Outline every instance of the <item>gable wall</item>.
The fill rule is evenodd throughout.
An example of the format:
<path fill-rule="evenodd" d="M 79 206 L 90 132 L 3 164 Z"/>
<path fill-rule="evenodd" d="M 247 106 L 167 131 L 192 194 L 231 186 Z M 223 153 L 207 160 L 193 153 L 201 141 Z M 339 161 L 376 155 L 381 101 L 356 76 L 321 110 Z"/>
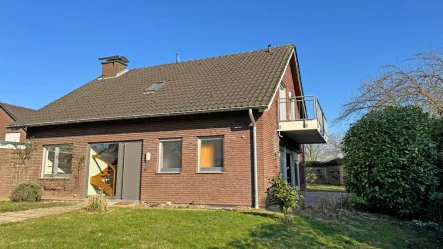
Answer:
<path fill-rule="evenodd" d="M 21 134 L 20 137 L 20 142 L 22 142 L 24 141 L 26 137 L 26 133 L 23 129 L 15 130 L 6 128 L 6 126 L 11 124 L 15 121 L 4 111 L 4 109 L 0 107 L 0 141 L 3 141 L 5 138 L 5 134 L 11 132 L 18 132 Z"/>
<path fill-rule="evenodd" d="M 278 135 L 278 125 L 279 111 L 278 107 L 279 101 L 279 91 L 277 91 L 270 106 L 257 121 L 258 156 L 259 174 L 259 193 L 260 205 L 263 206 L 266 204 L 266 189 L 270 186 L 269 181 L 272 177 L 280 173 L 280 164 L 279 147 L 282 142 Z M 291 92 L 293 96 L 300 96 L 300 91 L 296 85 L 298 84 L 297 79 L 294 74 L 297 70 L 295 70 L 295 64 L 291 58 L 292 62 L 288 65 L 281 80 L 286 86 L 287 97 L 289 96 L 289 92 Z M 294 141 L 290 139 L 286 139 L 283 145 L 293 149 L 298 148 L 298 144 Z M 300 166 L 301 189 L 305 189 L 305 181 L 304 166 Z M 299 155 L 299 162 L 303 163 L 303 153 Z M 300 117 L 296 105 L 296 118 Z M 289 111 L 289 103 L 285 108 Z"/>

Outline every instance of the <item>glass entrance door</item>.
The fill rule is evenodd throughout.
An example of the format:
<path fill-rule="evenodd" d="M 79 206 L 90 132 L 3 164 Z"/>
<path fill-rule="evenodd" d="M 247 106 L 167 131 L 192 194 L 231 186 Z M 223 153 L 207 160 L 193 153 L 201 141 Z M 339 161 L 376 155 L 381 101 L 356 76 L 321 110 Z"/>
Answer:
<path fill-rule="evenodd" d="M 87 195 L 94 195 L 101 192 L 110 198 L 132 200 L 139 200 L 140 186 L 141 158 L 141 142 L 118 142 L 114 143 L 102 143 L 90 144 L 89 152 L 88 177 Z"/>
<path fill-rule="evenodd" d="M 117 172 L 121 165 L 122 161 L 119 157 L 119 143 L 101 143 L 97 144 L 91 144 L 89 151 L 89 174 L 88 195 L 92 195 L 97 193 L 101 190 L 106 195 L 110 197 L 116 196 L 118 182 L 117 181 Z"/>
<path fill-rule="evenodd" d="M 297 186 L 298 182 L 297 178 L 298 178 L 295 160 L 294 157 L 294 153 L 292 150 L 288 149 L 284 146 L 280 146 L 280 172 L 284 180 L 286 180 L 292 187 Z"/>

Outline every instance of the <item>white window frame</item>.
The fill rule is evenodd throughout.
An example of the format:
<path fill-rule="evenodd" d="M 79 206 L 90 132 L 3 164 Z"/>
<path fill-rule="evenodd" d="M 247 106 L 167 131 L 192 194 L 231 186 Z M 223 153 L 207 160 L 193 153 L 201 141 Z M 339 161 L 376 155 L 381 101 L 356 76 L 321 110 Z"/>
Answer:
<path fill-rule="evenodd" d="M 224 136 L 212 136 L 208 137 L 199 137 L 198 140 L 198 173 L 223 173 L 225 170 L 225 148 Z M 223 163 L 222 167 L 218 167 L 208 168 L 203 169 L 200 167 L 201 155 L 201 141 L 204 140 L 222 140 L 222 149 Z"/>
<path fill-rule="evenodd" d="M 8 132 L 6 133 L 5 134 L 5 141 L 10 142 L 20 142 L 21 134 L 20 132 Z M 14 139 L 15 140 L 9 140 L 8 138 L 8 134 L 9 136 L 13 135 L 15 137 L 13 138 L 18 137 L 18 140 Z"/>
<path fill-rule="evenodd" d="M 67 174 L 58 174 L 58 156 L 60 149 L 61 146 L 65 146 L 68 144 L 59 144 L 55 145 L 44 145 L 43 148 L 43 155 L 41 171 L 41 178 L 51 178 L 49 179 L 58 178 L 68 179 L 71 177 L 72 171 L 72 161 L 71 164 L 71 173 Z M 50 175 L 45 175 L 45 170 L 47 158 L 48 148 L 52 148 L 55 147 L 54 164 L 53 172 L 57 172 L 56 173 L 49 176 Z"/>
<path fill-rule="evenodd" d="M 288 119 L 287 116 L 287 107 L 286 109 L 287 101 L 287 91 L 286 87 L 282 82 L 279 87 L 279 120 L 281 121 L 285 121 Z"/>
<path fill-rule="evenodd" d="M 182 152 L 182 157 L 181 159 L 182 161 L 181 168 L 170 168 L 166 170 L 161 168 L 162 161 L 163 157 L 163 146 L 162 142 L 179 141 L 180 141 L 182 146 L 181 149 L 182 151 L 183 153 L 183 144 L 182 138 L 173 138 L 169 139 L 159 139 L 159 145 L 158 162 L 158 166 L 157 173 L 180 173 L 182 172 L 183 162 L 183 154 Z"/>
<path fill-rule="evenodd" d="M 295 100 L 296 99 L 292 98 L 292 93 L 290 92 L 287 94 L 289 95 L 290 109 L 290 119 L 291 121 L 295 120 Z"/>

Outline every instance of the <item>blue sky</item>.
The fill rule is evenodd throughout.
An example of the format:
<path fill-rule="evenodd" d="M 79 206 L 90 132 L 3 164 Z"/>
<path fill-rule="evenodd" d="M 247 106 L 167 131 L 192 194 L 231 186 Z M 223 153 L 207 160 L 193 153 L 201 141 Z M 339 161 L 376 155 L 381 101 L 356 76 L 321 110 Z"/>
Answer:
<path fill-rule="evenodd" d="M 396 63 L 417 52 L 425 50 L 429 47 L 441 48 L 443 44 L 443 19 L 441 15 L 443 1 L 306 1 L 185 1 L 107 1 L 12 1 L 2 2 L 0 20 L 0 100 L 33 108 L 40 108 L 101 74 L 101 67 L 97 57 L 119 54 L 128 57 L 130 61 L 129 67 L 134 68 L 173 62 L 178 52 L 182 61 L 265 48 L 268 44 L 279 45 L 293 43 L 297 47 L 305 93 L 318 95 L 329 121 L 337 116 L 342 104 L 358 87 L 362 79 L 375 73 L 382 64 Z M 348 125 L 332 126 L 331 132 L 343 131 Z"/>

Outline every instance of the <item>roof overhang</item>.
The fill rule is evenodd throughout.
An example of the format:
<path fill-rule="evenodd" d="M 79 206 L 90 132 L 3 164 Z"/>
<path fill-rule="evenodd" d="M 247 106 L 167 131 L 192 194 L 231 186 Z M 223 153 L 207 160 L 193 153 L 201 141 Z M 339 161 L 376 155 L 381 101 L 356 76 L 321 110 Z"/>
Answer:
<path fill-rule="evenodd" d="M 12 124 L 5 127 L 10 128 L 19 128 L 32 127 L 47 126 L 67 124 L 85 123 L 90 122 L 111 121 L 146 118 L 164 117 L 173 116 L 189 115 L 196 114 L 208 114 L 222 112 L 239 111 L 243 111 L 247 110 L 252 109 L 262 110 L 267 108 L 267 106 L 248 106 L 246 107 L 224 108 L 193 111 L 179 112 L 163 113 L 151 114 L 133 115 L 114 117 L 105 117 L 95 118 L 76 120 L 69 120 L 50 122 L 35 123 L 23 124 Z"/>
<path fill-rule="evenodd" d="M 294 61 L 296 66 L 296 70 L 299 86 L 301 92 L 301 96 L 304 96 L 303 83 L 302 85 L 301 75 L 298 58 L 297 51 L 295 45 L 293 45 L 293 49 L 290 55 L 282 72 L 281 73 L 279 80 L 276 84 L 273 96 L 267 106 L 269 109 L 272 104 L 279 88 L 280 83 L 281 83 L 287 68 L 290 64 L 291 61 L 294 57 Z M 306 105 L 305 107 L 305 114 L 306 112 Z"/>

